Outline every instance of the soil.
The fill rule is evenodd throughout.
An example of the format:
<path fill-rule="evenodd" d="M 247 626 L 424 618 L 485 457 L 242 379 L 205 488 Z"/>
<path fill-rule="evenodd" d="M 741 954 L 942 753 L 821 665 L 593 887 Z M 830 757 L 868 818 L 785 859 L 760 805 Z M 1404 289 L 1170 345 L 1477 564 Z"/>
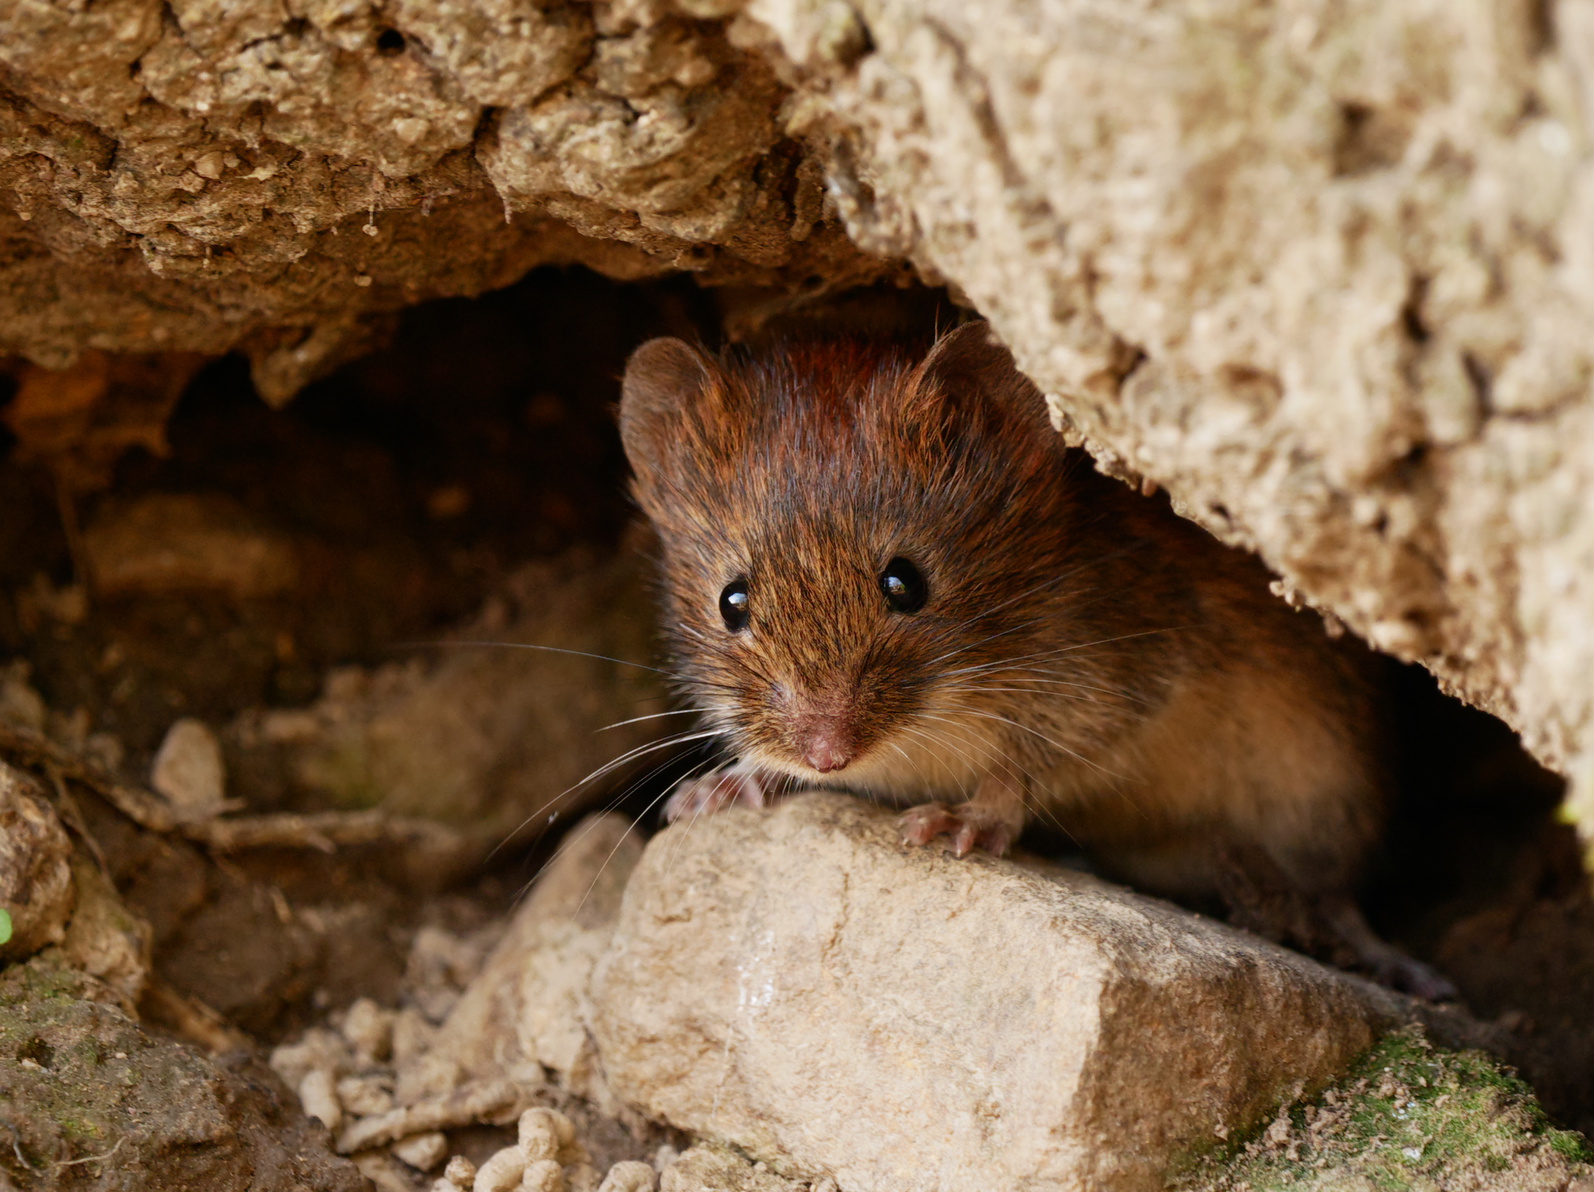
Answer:
<path fill-rule="evenodd" d="M 617 285 L 581 272 L 542 271 L 505 292 L 411 309 L 391 344 L 308 389 L 287 410 L 271 411 L 252 393 L 243 361 L 224 358 L 197 371 L 168 423 L 169 454 L 133 448 L 97 492 L 64 486 L 16 440 L 0 442 L 0 658 L 21 658 L 54 717 L 53 735 L 87 741 L 139 782 L 171 721 L 189 715 L 220 726 L 250 708 L 304 706 L 336 666 L 389 662 L 475 613 L 518 564 L 580 545 L 613 545 L 631 518 L 612 410 L 626 353 L 651 334 L 754 337 L 827 317 L 849 325 L 928 334 L 947 309 L 936 292 L 864 293 L 829 309 L 767 323 L 760 294 L 710 296 L 686 282 Z M 1367 895 L 1378 928 L 1452 976 L 1472 1011 L 1509 1029 L 1509 1054 L 1558 1124 L 1594 1133 L 1594 903 L 1571 828 L 1556 819 L 1562 784 L 1530 760 L 1504 725 L 1443 696 L 1425 672 L 1391 666 L 1405 793 Z M 420 887 L 384 848 L 253 850 L 222 862 L 191 842 L 137 828 L 102 800 L 79 797 L 80 827 L 97 841 L 124 900 L 153 926 L 155 975 L 162 986 L 208 1006 L 261 1044 L 275 1043 L 362 996 L 393 1004 L 417 930 L 430 925 L 462 937 L 501 917 L 546 853 L 506 850 L 464 881 Z M 290 542 L 299 565 L 289 585 L 269 592 L 138 590 L 84 600 L 84 535 L 153 493 L 221 499 L 251 534 Z"/>

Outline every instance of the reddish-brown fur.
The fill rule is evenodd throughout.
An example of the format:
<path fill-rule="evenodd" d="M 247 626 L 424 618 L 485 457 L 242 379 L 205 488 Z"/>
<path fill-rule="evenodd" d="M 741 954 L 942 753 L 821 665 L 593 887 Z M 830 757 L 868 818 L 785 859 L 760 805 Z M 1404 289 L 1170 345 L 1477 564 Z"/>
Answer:
<path fill-rule="evenodd" d="M 1315 616 L 1296 614 L 1268 594 L 1266 572 L 1153 502 L 1096 473 L 1082 453 L 1066 451 L 1047 423 L 1041 397 L 979 323 L 948 334 L 922 359 L 876 344 L 809 344 L 754 358 L 714 360 L 673 339 L 645 344 L 629 365 L 620 420 L 639 502 L 660 532 L 666 627 L 684 692 L 742 761 L 677 793 L 676 808 L 710 809 L 731 796 L 757 802 L 768 787 L 824 784 L 918 808 L 904 819 L 909 840 L 950 835 L 960 853 L 978 844 L 1002 852 L 1030 816 L 1044 817 L 1090 848 L 1110 871 L 1156 891 L 1193 898 L 1233 890 L 1227 869 L 1248 858 L 1328 910 L 1323 917 L 1387 978 L 1420 986 L 1423 971 L 1369 935 L 1345 897 L 1382 817 L 1384 784 L 1373 699 L 1359 652 L 1329 640 Z M 928 580 L 929 600 L 915 613 L 892 611 L 879 578 L 893 558 L 909 558 Z M 735 579 L 748 585 L 748 627 L 732 633 L 720 613 L 719 594 Z"/>

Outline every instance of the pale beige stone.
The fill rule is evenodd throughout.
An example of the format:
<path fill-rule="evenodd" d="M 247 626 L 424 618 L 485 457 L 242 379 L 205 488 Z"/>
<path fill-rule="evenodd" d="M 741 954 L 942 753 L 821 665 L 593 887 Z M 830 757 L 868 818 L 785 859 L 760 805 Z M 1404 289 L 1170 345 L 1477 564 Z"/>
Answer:
<path fill-rule="evenodd" d="M 643 850 L 639 834 L 622 816 L 594 816 L 576 825 L 510 923 L 501 942 L 439 1030 L 426 1054 L 447 1056 L 454 1081 L 515 1080 L 534 1087 L 543 1083 L 545 1068 L 572 1090 L 601 1100 L 605 1094 L 586 1029 L 587 987 L 592 968 L 608 943 L 626 882 Z M 425 1080 L 400 1072 L 400 1098 L 434 1091 Z M 544 1123 L 564 1145 L 568 1140 L 555 1116 Z M 550 1111 L 529 1111 L 528 1119 Z"/>
<path fill-rule="evenodd" d="M 225 767 L 219 740 L 208 726 L 195 718 L 182 718 L 171 725 L 157 751 L 151 767 L 150 785 L 166 799 L 179 822 L 199 822 L 220 814 L 225 804 Z"/>
<path fill-rule="evenodd" d="M 448 1143 L 446 1135 L 436 1130 L 407 1138 L 393 1145 L 392 1152 L 396 1158 L 419 1171 L 424 1172 L 432 1170 L 447 1157 Z"/>
<path fill-rule="evenodd" d="M 809 795 L 765 811 L 730 810 L 658 835 L 633 874 L 613 940 L 594 977 L 592 1026 L 611 1090 L 626 1102 L 689 1133 L 733 1145 L 791 1175 L 832 1176 L 847 1192 L 1156 1189 L 1182 1155 L 1265 1120 L 1283 1100 L 1322 1087 L 1406 1009 L 1395 995 L 1212 921 L 1071 871 L 1037 871 L 986 857 L 964 858 L 900 845 L 891 816 L 840 795 Z"/>

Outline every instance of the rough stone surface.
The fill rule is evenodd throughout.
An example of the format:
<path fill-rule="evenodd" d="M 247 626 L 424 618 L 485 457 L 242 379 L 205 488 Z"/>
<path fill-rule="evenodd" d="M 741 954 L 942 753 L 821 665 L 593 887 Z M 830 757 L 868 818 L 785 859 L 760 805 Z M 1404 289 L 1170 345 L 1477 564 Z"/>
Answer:
<path fill-rule="evenodd" d="M 964 859 L 899 845 L 891 816 L 839 795 L 812 795 L 787 801 L 768 812 L 730 810 L 656 836 L 631 879 L 613 941 L 594 975 L 592 1028 L 610 1089 L 651 1116 L 765 1159 L 783 1175 L 832 1177 L 849 1192 L 901 1189 L 1158 1189 L 1170 1171 L 1220 1137 L 1263 1121 L 1281 1103 L 1327 1084 L 1403 1010 L 1393 995 L 1226 927 L 1074 872 L 1041 873 L 987 857 Z"/>
<path fill-rule="evenodd" d="M 829 144 L 829 184 L 857 241 L 951 280 L 995 326 L 1023 367 L 1052 397 L 1059 422 L 1112 470 L 1161 482 L 1181 509 L 1227 540 L 1258 549 L 1295 593 L 1402 658 L 1420 660 L 1466 698 L 1506 718 L 1542 760 L 1576 777 L 1584 815 L 1594 831 L 1594 501 L 1594 9 L 1584 0 L 1220 3 L 1124 7 L 1087 1 L 753 0 L 747 10 L 800 70 L 792 125 Z"/>
<path fill-rule="evenodd" d="M 0 348 L 60 368 L 82 350 L 249 352 L 262 393 L 279 400 L 383 333 L 385 314 L 431 296 L 476 293 L 508 284 L 539 264 L 583 263 L 623 278 L 687 269 L 724 282 L 879 273 L 831 222 L 821 225 L 821 182 L 779 127 L 780 88 L 766 62 L 727 41 L 723 19 L 692 20 L 653 0 L 533 3 L 528 0 L 399 0 L 386 4 L 118 0 L 92 6 L 4 0 L 0 23 Z"/>
<path fill-rule="evenodd" d="M 27 957 L 47 945 L 61 942 L 74 905 L 71 842 L 56 814 L 32 778 L 0 762 L 0 906 L 10 914 L 13 929 L 10 940 L 0 947 L 0 962 Z"/>
<path fill-rule="evenodd" d="M 269 1073 L 242 1059 L 231 1069 L 176 1044 L 144 1035 L 131 1019 L 106 1002 L 115 1000 L 89 978 L 35 961 L 0 972 L 0 1124 L 0 1185 L 28 1192 L 68 1188 L 106 1192 L 136 1188 L 143 1192 L 299 1192 L 356 1192 L 365 1185 L 355 1167 L 330 1153 L 325 1132 L 307 1124 Z"/>
<path fill-rule="evenodd" d="M 472 1082 L 511 1080 L 538 1086 L 549 1072 L 568 1089 L 601 1103 L 607 1100 L 584 1023 L 589 1016 L 588 983 L 594 966 L 611 938 L 625 884 L 642 853 L 642 840 L 632 825 L 620 815 L 594 816 L 576 825 L 510 923 L 504 937 L 443 1023 L 426 1052 L 399 1073 L 399 1098 L 408 1102 Z"/>
<path fill-rule="evenodd" d="M 641 718 L 664 709 L 664 690 L 655 671 L 631 662 L 650 657 L 653 619 L 639 554 L 624 553 L 603 559 L 581 551 L 556 561 L 528 565 L 509 586 L 507 596 L 425 658 L 368 672 L 354 668 L 332 674 L 322 699 L 311 709 L 269 712 L 244 718 L 228 734 L 241 771 L 286 772 L 292 783 L 342 807 L 379 807 L 388 813 L 431 818 L 466 829 L 491 848 L 518 831 L 527 839 L 614 788 L 607 764 L 659 737 L 655 719 L 610 727 L 620 711 Z"/>

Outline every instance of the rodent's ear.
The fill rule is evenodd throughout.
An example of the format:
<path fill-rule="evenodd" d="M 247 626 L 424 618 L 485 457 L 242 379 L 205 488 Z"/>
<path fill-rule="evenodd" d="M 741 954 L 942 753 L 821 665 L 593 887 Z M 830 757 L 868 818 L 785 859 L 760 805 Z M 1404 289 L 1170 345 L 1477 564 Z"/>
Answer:
<path fill-rule="evenodd" d="M 1051 433 L 1044 399 L 1033 383 L 1018 370 L 1007 348 L 996 338 L 988 323 L 982 320 L 965 324 L 940 337 L 921 364 L 922 389 L 959 405 L 972 401 L 1003 412 L 1022 422 Z"/>
<path fill-rule="evenodd" d="M 622 384 L 619 425 L 625 452 L 639 478 L 648 481 L 666 468 L 671 444 L 680 428 L 682 412 L 705 390 L 714 372 L 711 364 L 700 352 L 679 338 L 655 338 L 639 346 L 628 360 Z"/>

